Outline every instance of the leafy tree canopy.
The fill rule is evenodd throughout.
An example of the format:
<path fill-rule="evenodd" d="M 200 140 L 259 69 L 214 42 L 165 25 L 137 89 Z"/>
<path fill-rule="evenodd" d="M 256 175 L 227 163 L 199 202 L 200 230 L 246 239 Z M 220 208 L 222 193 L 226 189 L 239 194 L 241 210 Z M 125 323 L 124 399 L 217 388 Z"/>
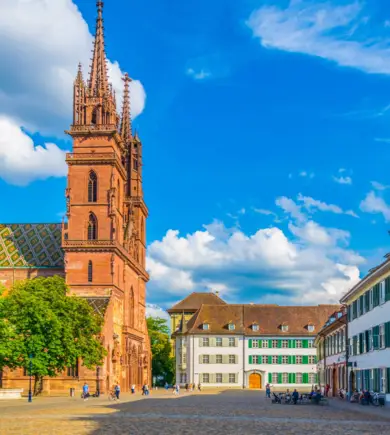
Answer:
<path fill-rule="evenodd" d="M 168 383 L 172 383 L 174 376 L 174 366 L 175 368 L 174 360 L 171 355 L 170 331 L 165 319 L 160 318 L 148 317 L 147 322 L 149 337 L 151 342 L 152 360 L 152 375 L 161 378 Z"/>
<path fill-rule="evenodd" d="M 75 365 L 79 358 L 88 369 L 100 364 L 105 354 L 105 350 L 99 339 L 103 322 L 103 318 L 95 313 L 86 300 L 75 296 L 68 295 L 68 289 L 63 278 L 55 276 L 47 278 L 38 278 L 17 283 L 9 292 L 0 297 L 0 370 L 6 366 L 12 369 L 20 367 L 29 368 L 29 356 L 32 355 L 32 373 L 35 378 L 35 384 L 45 376 L 56 376 L 67 368 Z"/>

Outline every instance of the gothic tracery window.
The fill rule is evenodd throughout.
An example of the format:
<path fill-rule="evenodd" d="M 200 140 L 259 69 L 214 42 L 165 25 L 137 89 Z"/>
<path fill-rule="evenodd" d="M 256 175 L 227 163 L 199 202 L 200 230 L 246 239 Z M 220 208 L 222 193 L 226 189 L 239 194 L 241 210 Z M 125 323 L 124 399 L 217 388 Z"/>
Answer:
<path fill-rule="evenodd" d="M 91 171 L 89 175 L 88 188 L 88 202 L 97 202 L 97 176 L 95 172 L 93 171 Z"/>
<path fill-rule="evenodd" d="M 89 216 L 88 229 L 88 240 L 97 240 L 98 231 L 97 224 L 97 220 L 96 216 L 92 213 L 91 212 Z"/>
<path fill-rule="evenodd" d="M 92 282 L 93 280 L 93 264 L 91 260 L 88 263 L 88 282 Z"/>

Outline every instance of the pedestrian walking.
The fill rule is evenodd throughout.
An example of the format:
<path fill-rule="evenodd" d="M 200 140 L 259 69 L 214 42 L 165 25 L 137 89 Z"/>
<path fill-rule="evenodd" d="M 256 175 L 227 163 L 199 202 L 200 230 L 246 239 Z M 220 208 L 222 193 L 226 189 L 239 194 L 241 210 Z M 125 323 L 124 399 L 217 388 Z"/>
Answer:
<path fill-rule="evenodd" d="M 134 394 L 135 394 L 135 384 L 132 384 L 131 387 L 131 393 Z"/>
<path fill-rule="evenodd" d="M 271 388 L 269 382 L 266 386 L 266 398 L 271 398 Z"/>
<path fill-rule="evenodd" d="M 89 387 L 87 383 L 85 382 L 82 389 L 83 393 L 82 391 L 82 398 L 85 400 L 83 401 L 88 400 L 89 394 Z"/>
<path fill-rule="evenodd" d="M 116 383 L 114 390 L 115 392 L 116 399 L 119 400 L 120 392 L 120 387 L 119 383 Z"/>

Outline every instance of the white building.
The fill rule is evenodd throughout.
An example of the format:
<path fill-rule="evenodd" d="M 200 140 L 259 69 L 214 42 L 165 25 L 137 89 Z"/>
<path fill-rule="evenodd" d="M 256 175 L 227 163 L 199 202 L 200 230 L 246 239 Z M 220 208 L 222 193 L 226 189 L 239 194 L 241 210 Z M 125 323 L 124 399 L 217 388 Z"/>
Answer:
<path fill-rule="evenodd" d="M 311 307 L 303 307 L 268 305 L 235 305 L 231 304 L 219 305 L 209 305 L 203 304 L 187 323 L 183 322 L 182 326 L 174 334 L 176 341 L 177 382 L 182 384 L 199 383 L 204 387 L 264 388 L 267 383 L 284 388 L 309 388 L 317 384 L 316 351 L 313 344 L 316 334 L 329 317 L 340 306 L 330 305 L 322 305 Z"/>
<path fill-rule="evenodd" d="M 348 319 L 348 345 L 349 385 L 350 389 L 359 391 L 366 389 L 375 392 L 386 393 L 386 400 L 390 402 L 390 257 L 386 261 L 374 269 L 342 298 L 341 302 L 347 305 Z"/>

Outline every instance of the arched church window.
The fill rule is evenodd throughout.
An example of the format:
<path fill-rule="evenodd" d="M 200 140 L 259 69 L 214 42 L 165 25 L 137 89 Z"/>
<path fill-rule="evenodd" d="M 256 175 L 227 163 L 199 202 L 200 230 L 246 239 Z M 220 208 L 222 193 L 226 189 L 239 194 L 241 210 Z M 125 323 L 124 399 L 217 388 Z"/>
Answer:
<path fill-rule="evenodd" d="M 98 182 L 96 173 L 92 170 L 89 175 L 88 188 L 88 202 L 97 202 L 97 190 Z"/>
<path fill-rule="evenodd" d="M 88 263 L 88 282 L 92 282 L 93 280 L 93 264 L 91 260 Z"/>
<path fill-rule="evenodd" d="M 91 124 L 96 125 L 97 123 L 97 108 L 94 108 L 93 112 L 92 113 Z"/>
<path fill-rule="evenodd" d="M 96 216 L 92 213 L 91 212 L 89 216 L 88 229 L 88 240 L 97 240 L 98 230 L 97 224 L 97 220 Z"/>

